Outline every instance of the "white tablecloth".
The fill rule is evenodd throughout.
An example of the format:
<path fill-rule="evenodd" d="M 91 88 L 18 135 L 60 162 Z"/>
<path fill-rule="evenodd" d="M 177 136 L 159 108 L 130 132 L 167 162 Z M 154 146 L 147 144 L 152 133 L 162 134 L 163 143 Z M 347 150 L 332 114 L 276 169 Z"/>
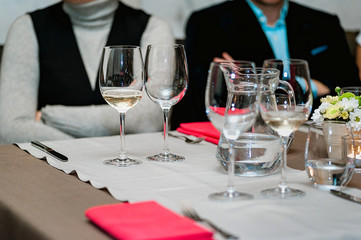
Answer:
<path fill-rule="evenodd" d="M 183 155 L 186 159 L 182 162 L 164 163 L 147 161 L 146 157 L 160 152 L 163 145 L 163 138 L 161 133 L 126 135 L 126 148 L 128 155 L 144 161 L 141 165 L 123 168 L 104 165 L 102 161 L 118 156 L 120 141 L 119 136 L 96 138 L 89 138 L 60 141 L 50 141 L 44 143 L 67 156 L 70 161 L 63 163 L 48 156 L 28 143 L 17 145 L 39 159 L 45 157 L 50 165 L 63 171 L 68 174 L 75 172 L 81 181 L 89 181 L 95 188 L 107 188 L 116 199 L 133 201 L 154 200 L 179 213 L 184 201 L 197 209 L 199 213 L 229 231 L 238 235 L 244 239 L 361 239 L 361 204 L 356 204 L 336 197 L 327 192 L 320 191 L 313 188 L 304 171 L 288 169 L 288 181 L 290 186 L 305 191 L 306 195 L 302 198 L 290 199 L 266 199 L 260 194 L 260 190 L 276 186 L 280 178 L 278 174 L 265 177 L 236 177 L 235 182 L 237 190 L 253 194 L 255 199 L 236 202 L 215 202 L 208 199 L 208 194 L 225 190 L 228 178 L 226 173 L 217 162 L 215 158 L 216 146 L 210 143 L 204 142 L 195 145 L 187 144 L 181 140 L 169 137 L 170 148 L 172 153 Z M 344 191 L 361 196 L 361 191 L 356 189 L 348 189 Z"/>

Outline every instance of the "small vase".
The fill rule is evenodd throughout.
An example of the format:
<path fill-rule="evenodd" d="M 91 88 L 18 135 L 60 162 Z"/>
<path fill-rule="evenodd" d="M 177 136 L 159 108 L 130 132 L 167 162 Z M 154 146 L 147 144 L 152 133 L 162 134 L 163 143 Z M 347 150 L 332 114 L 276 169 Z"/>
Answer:
<path fill-rule="evenodd" d="M 338 159 L 341 157 L 341 144 L 342 136 L 347 135 L 349 133 L 346 126 L 346 122 L 336 121 L 324 121 L 322 124 L 323 133 L 324 135 L 325 141 L 328 146 L 328 152 L 329 158 L 333 158 Z"/>

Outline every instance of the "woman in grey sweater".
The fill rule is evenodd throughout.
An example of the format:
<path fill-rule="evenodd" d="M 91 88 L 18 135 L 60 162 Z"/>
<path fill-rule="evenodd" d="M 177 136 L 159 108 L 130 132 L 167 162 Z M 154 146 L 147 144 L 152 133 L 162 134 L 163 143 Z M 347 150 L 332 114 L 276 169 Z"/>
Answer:
<path fill-rule="evenodd" d="M 97 75 L 102 49 L 112 39 L 118 45 L 117 38 L 122 39 L 128 45 L 140 45 L 144 57 L 146 46 L 150 44 L 161 43 L 173 43 L 174 39 L 169 24 L 154 16 L 149 16 L 143 12 L 131 9 L 117 0 L 67 0 L 49 8 L 19 17 L 14 23 L 9 31 L 4 48 L 0 72 L 0 143 L 27 142 L 35 139 L 40 140 L 52 140 L 111 135 L 119 134 L 119 117 L 117 112 L 108 105 L 90 101 L 89 104 L 78 103 L 75 99 L 59 99 L 48 102 L 42 100 L 48 89 L 43 89 L 47 81 L 46 76 L 58 76 L 72 71 L 76 74 L 83 69 L 90 89 L 94 94 L 98 94 L 97 83 Z M 162 129 L 162 114 L 160 108 L 155 104 L 144 94 L 142 100 L 127 113 L 126 128 L 127 133 L 157 131 Z M 120 22 L 124 21 L 122 11 L 131 12 L 128 19 L 132 19 L 133 15 L 142 16 L 145 30 L 141 32 L 139 43 L 128 39 L 124 40 L 124 36 L 133 34 L 132 28 L 138 28 L 137 23 L 125 30 L 114 27 Z M 54 62 L 62 60 L 62 51 L 70 51 L 65 43 L 73 41 L 75 46 L 74 57 L 79 52 L 80 69 L 75 67 L 63 69 L 54 64 L 53 69 L 59 72 L 52 73 L 52 68 L 46 68 Z M 70 19 L 71 30 L 68 37 L 47 41 L 47 37 L 54 37 L 51 24 L 48 24 L 49 30 L 43 24 L 55 20 L 63 24 L 66 19 Z M 53 49 L 49 50 L 49 46 L 56 46 L 57 43 L 61 48 L 59 57 L 50 58 Z M 60 95 L 67 92 L 59 88 Z M 77 81 L 79 79 L 71 79 L 70 83 Z M 55 15 L 53 11 L 60 14 Z"/>

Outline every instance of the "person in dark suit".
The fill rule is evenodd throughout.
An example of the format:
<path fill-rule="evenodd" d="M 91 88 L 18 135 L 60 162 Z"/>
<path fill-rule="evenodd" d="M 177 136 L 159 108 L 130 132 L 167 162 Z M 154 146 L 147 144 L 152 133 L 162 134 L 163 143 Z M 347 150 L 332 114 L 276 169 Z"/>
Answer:
<path fill-rule="evenodd" d="M 186 29 L 186 48 L 189 67 L 190 80 L 187 94 L 184 99 L 173 109 L 172 128 L 176 128 L 181 122 L 209 121 L 205 113 L 204 98 L 208 69 L 211 62 L 220 58 L 234 58 L 232 59 L 254 61 L 257 66 L 262 66 L 264 59 L 281 58 L 295 58 L 308 60 L 311 77 L 314 81 L 319 97 L 334 91 L 336 86 L 356 86 L 361 84 L 358 75 L 358 70 L 350 53 L 346 38 L 337 16 L 332 15 L 303 6 L 287 0 L 235 0 L 225 2 L 193 13 L 189 18 Z M 279 24 L 285 33 L 284 40 L 273 41 L 266 32 L 273 32 L 272 27 L 276 28 Z"/>

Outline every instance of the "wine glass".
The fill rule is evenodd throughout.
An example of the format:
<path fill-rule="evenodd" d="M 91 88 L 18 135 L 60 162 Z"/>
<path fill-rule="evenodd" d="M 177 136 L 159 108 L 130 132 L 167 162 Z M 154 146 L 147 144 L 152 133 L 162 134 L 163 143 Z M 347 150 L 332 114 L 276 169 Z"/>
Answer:
<path fill-rule="evenodd" d="M 349 87 L 342 87 L 341 90 L 341 94 L 348 92 L 350 92 L 354 94 L 356 95 L 354 96 L 360 96 L 361 94 L 361 87 L 355 86 L 351 86 Z"/>
<path fill-rule="evenodd" d="M 216 129 L 222 132 L 224 124 L 224 116 L 226 107 L 227 99 L 227 87 L 223 72 L 221 68 L 221 64 L 226 64 L 228 63 L 240 68 L 255 68 L 255 63 L 250 61 L 234 60 L 229 61 L 213 62 L 210 65 L 208 73 L 206 89 L 205 95 L 205 99 L 206 113 L 208 118 Z"/>
<path fill-rule="evenodd" d="M 221 68 L 224 73 L 227 85 L 227 92 L 228 90 L 226 109 L 219 111 L 214 111 L 219 117 L 214 121 L 214 117 L 210 117 L 212 124 L 219 128 L 229 144 L 228 183 L 226 191 L 213 193 L 209 195 L 210 200 L 234 201 L 253 198 L 253 196 L 249 194 L 236 191 L 234 184 L 235 164 L 235 143 L 241 134 L 251 128 L 257 118 L 259 106 L 258 87 L 258 74 L 254 74 L 254 68 L 240 68 L 234 65 L 226 63 L 227 64 L 221 64 Z M 206 94 L 211 100 L 218 97 L 217 94 L 211 94 L 210 88 L 206 90 L 208 91 Z M 224 120 L 223 127 L 221 128 L 222 117 Z M 222 116 L 224 111 L 224 117 Z"/>
<path fill-rule="evenodd" d="M 261 108 L 260 106 L 261 115 L 265 122 L 275 131 L 280 135 L 283 144 L 282 153 L 283 157 L 282 160 L 281 179 L 278 187 L 262 190 L 261 192 L 264 196 L 272 198 L 283 198 L 281 199 L 303 196 L 304 192 L 300 190 L 288 187 L 286 174 L 287 160 L 287 146 L 289 136 L 295 132 L 302 124 L 308 120 L 312 107 L 313 99 L 310 81 L 310 76 L 307 61 L 298 59 L 283 60 L 272 59 L 264 61 L 263 67 L 280 69 L 280 79 L 288 82 L 292 87 L 294 92 L 294 96 L 290 96 L 289 94 L 275 94 L 275 99 L 269 98 L 261 98 Z"/>
<path fill-rule="evenodd" d="M 169 152 L 168 137 L 168 126 L 169 128 L 168 120 L 171 107 L 180 101 L 184 97 L 188 84 L 188 74 L 187 61 L 185 53 L 184 46 L 180 44 L 156 44 L 154 45 L 148 45 L 146 54 L 145 67 L 146 81 L 145 85 L 146 91 L 152 101 L 160 105 L 163 113 L 164 145 L 162 152 L 153 156 L 146 157 L 147 159 L 152 161 L 169 162 L 180 161 L 185 160 L 183 156 L 176 155 Z"/>
<path fill-rule="evenodd" d="M 132 159 L 127 156 L 125 149 L 125 115 L 127 111 L 138 103 L 142 97 L 143 93 L 144 82 L 143 78 L 144 70 L 142 57 L 140 47 L 136 46 L 122 45 L 117 46 L 108 46 L 103 49 L 99 74 L 99 85 L 101 94 L 107 103 L 118 111 L 120 115 L 120 153 L 118 157 L 110 160 L 105 160 L 103 163 L 120 167 L 126 167 L 142 163 L 140 160 Z"/>

